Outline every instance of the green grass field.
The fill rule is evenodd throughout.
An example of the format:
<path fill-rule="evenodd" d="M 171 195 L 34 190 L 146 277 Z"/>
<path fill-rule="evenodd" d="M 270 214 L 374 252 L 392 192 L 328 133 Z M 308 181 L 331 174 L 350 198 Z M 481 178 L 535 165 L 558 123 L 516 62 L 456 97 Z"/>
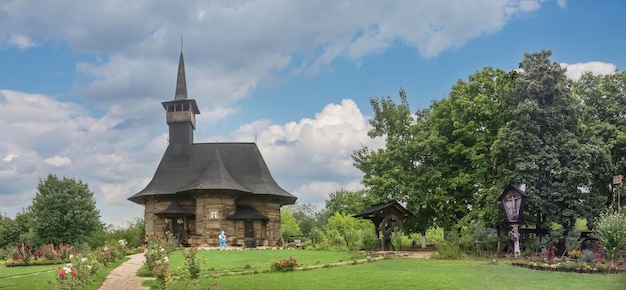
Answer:
<path fill-rule="evenodd" d="M 614 289 L 626 289 L 626 275 L 600 275 L 538 271 L 511 266 L 508 262 L 500 262 L 495 265 L 485 260 L 445 260 L 396 258 L 352 265 L 353 259 L 363 257 L 355 257 L 346 252 L 299 250 L 250 250 L 246 251 L 199 251 L 198 258 L 204 261 L 203 269 L 213 269 L 206 272 L 202 285 L 217 282 L 221 289 L 407 289 Z M 271 262 L 293 256 L 303 268 L 316 265 L 322 267 L 310 270 L 300 270 L 284 273 L 268 272 Z M 183 256 L 181 251 L 174 251 L 170 258 L 172 270 L 183 265 Z M 349 262 L 346 266 L 322 266 L 337 261 Z M 219 272 L 220 276 L 215 281 L 211 277 L 213 272 Z M 244 274 L 240 273 L 245 267 L 248 271 Z"/>
<path fill-rule="evenodd" d="M 0 289 L 25 289 L 29 290 L 52 289 L 57 289 L 56 284 L 51 285 L 47 282 L 52 280 L 53 284 L 56 280 L 56 269 L 62 265 L 47 265 L 45 266 L 9 267 L 0 266 Z M 87 286 L 84 290 L 94 290 L 100 287 L 109 273 L 115 268 L 128 259 L 121 259 L 100 270 L 96 276 L 93 279 L 92 283 Z"/>
<path fill-rule="evenodd" d="M 299 265 L 304 266 L 319 265 L 323 265 L 330 262 L 347 261 L 357 258 L 361 259 L 365 256 L 362 254 L 353 255 L 345 251 L 330 251 L 278 249 L 276 250 L 234 250 L 230 251 L 208 250 L 200 250 L 197 254 L 197 260 L 203 264 L 203 269 L 212 269 L 216 271 L 237 271 L 246 269 L 262 271 L 269 270 L 271 263 L 292 256 L 297 259 Z M 175 269 L 183 266 L 183 260 L 184 254 L 182 250 L 178 250 L 171 253 L 170 258 L 171 269 Z"/>
<path fill-rule="evenodd" d="M 222 289 L 376 289 L 617 289 L 626 289 L 626 277 L 615 275 L 598 275 L 537 271 L 515 267 L 505 263 L 493 265 L 486 261 L 459 260 L 455 261 L 415 259 L 399 258 L 401 259 L 389 259 L 368 263 L 310 270 L 303 270 L 285 273 L 267 273 L 252 275 L 220 276 L 217 280 Z"/>

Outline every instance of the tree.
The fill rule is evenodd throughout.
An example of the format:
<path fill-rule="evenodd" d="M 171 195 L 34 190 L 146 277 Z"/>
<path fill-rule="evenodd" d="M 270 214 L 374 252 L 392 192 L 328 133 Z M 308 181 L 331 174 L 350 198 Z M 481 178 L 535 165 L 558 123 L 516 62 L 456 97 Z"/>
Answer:
<path fill-rule="evenodd" d="M 607 197 L 612 206 L 616 206 L 615 189 L 611 182 L 613 174 L 626 174 L 626 72 L 617 72 L 611 75 L 594 75 L 590 73 L 583 74 L 579 80 L 573 84 L 572 89 L 573 94 L 583 106 L 582 127 L 583 138 L 585 143 L 602 143 L 607 145 L 611 153 L 603 152 L 596 154 L 596 167 L 604 165 L 609 166 L 602 170 L 595 170 L 589 190 Z M 599 158 L 608 158 L 609 153 L 611 158 L 608 162 Z"/>
<path fill-rule="evenodd" d="M 296 220 L 301 231 L 301 235 L 308 236 L 317 223 L 317 216 L 316 207 L 309 203 L 304 204 L 296 204 L 284 207 L 291 212 L 293 216 Z"/>
<path fill-rule="evenodd" d="M 565 70 L 558 63 L 550 61 L 551 51 L 542 51 L 531 54 L 526 54 L 520 64 L 520 72 L 515 79 L 504 110 L 508 118 L 506 124 L 500 128 L 497 138 L 493 144 L 496 169 L 498 180 L 507 181 L 520 185 L 524 184 L 529 197 L 527 201 L 527 222 L 541 229 L 547 229 L 551 223 L 561 224 L 567 229 L 571 229 L 579 217 L 590 218 L 598 214 L 602 204 L 602 198 L 594 191 L 590 191 L 589 184 L 595 172 L 606 169 L 606 161 L 610 160 L 605 145 L 600 142 L 583 142 L 580 126 L 582 106 L 570 93 L 570 83 L 564 74 Z"/>
<path fill-rule="evenodd" d="M 32 223 L 32 227 L 41 242 L 58 244 L 63 243 L 79 244 L 88 241 L 90 235 L 95 232 L 102 230 L 103 225 L 100 219 L 99 211 L 96 206 L 93 192 L 89 190 L 88 185 L 74 179 L 65 177 L 61 179 L 54 175 L 50 174 L 46 179 L 40 181 L 37 186 L 37 191 L 30 208 L 33 219 Z"/>
<path fill-rule="evenodd" d="M 459 220 L 466 224 L 476 220 L 485 220 L 491 225 L 498 224 L 499 219 L 490 217 L 499 217 L 497 205 L 497 191 L 503 187 L 493 173 L 494 165 L 492 161 L 492 144 L 497 137 L 498 130 L 506 121 L 506 117 L 503 113 L 503 105 L 515 74 L 488 67 L 469 76 L 467 80 L 459 80 L 452 88 L 447 99 L 433 102 L 428 113 L 423 113 L 422 132 L 417 143 L 418 149 L 414 151 L 420 155 L 417 178 L 418 184 L 429 191 L 428 195 L 419 197 L 427 201 L 425 209 L 429 209 L 437 219 L 436 224 L 448 230 L 458 226 Z"/>
<path fill-rule="evenodd" d="M 342 189 L 329 194 L 329 199 L 325 201 L 325 208 L 329 215 L 331 215 L 337 212 L 350 215 L 353 215 L 363 211 L 372 205 L 377 203 L 375 197 L 368 195 L 367 191 L 362 189 L 353 191 Z"/>
<path fill-rule="evenodd" d="M 363 182 L 368 188 L 367 196 L 371 199 L 371 204 L 391 200 L 407 204 L 407 209 L 417 213 L 418 219 L 412 225 L 417 230 L 424 233 L 434 220 L 433 211 L 429 208 L 426 196 L 430 194 L 428 187 L 416 183 L 420 177 L 417 168 L 421 163 L 423 154 L 417 151 L 421 148 L 415 144 L 423 137 L 424 122 L 427 112 L 422 115 L 418 113 L 415 120 L 411 114 L 405 90 L 401 88 L 399 92 L 400 103 L 396 104 L 390 97 L 378 98 L 371 98 L 370 100 L 375 116 L 369 121 L 372 128 L 367 134 L 372 138 L 385 138 L 386 146 L 382 148 L 374 150 L 364 147 L 354 152 L 352 156 L 355 166 L 364 173 Z"/>
<path fill-rule="evenodd" d="M 19 227 L 16 221 L 8 217 L 0 215 L 0 248 L 4 248 L 10 245 L 12 245 L 19 240 Z"/>
<path fill-rule="evenodd" d="M 281 236 L 285 242 L 289 242 L 293 237 L 297 237 L 303 235 L 299 227 L 298 222 L 295 218 L 291 210 L 286 207 L 282 207 L 280 212 L 281 216 Z"/>

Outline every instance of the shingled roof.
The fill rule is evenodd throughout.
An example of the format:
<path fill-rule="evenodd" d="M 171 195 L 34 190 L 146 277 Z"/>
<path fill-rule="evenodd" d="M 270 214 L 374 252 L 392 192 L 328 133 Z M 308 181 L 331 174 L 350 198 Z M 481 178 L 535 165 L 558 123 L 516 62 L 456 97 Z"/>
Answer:
<path fill-rule="evenodd" d="M 181 151 L 169 146 L 166 151 L 157 169 L 151 182 L 141 191 L 128 199 L 139 204 L 144 204 L 144 197 L 151 196 L 181 194 L 197 190 L 232 190 L 250 194 L 275 196 L 281 204 L 295 204 L 296 197 L 280 187 L 273 178 L 259 150 L 255 143 L 197 143 L 191 145 L 190 149 Z"/>

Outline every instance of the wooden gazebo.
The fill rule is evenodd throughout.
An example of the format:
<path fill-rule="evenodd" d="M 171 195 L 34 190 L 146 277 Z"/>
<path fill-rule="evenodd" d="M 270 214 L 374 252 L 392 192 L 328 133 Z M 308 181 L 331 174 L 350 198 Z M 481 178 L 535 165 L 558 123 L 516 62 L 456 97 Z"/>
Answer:
<path fill-rule="evenodd" d="M 402 221 L 406 219 L 414 217 L 414 215 L 404 207 L 396 201 L 389 201 L 373 205 L 360 213 L 354 215 L 355 218 L 361 218 L 370 219 L 374 224 L 377 232 L 378 240 L 376 247 L 377 250 L 393 250 L 393 246 L 391 242 L 391 236 L 394 231 L 402 231 Z"/>

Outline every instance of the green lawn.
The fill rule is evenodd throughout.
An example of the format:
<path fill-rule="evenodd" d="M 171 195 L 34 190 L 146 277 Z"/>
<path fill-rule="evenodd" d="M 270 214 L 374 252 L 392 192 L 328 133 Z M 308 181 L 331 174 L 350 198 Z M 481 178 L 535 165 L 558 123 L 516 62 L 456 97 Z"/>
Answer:
<path fill-rule="evenodd" d="M 457 260 L 459 261 L 414 259 L 401 258 L 399 259 L 390 259 L 369 263 L 284 273 L 268 273 L 252 275 L 220 276 L 217 280 L 222 289 L 387 289 L 607 289 L 626 289 L 626 277 L 622 275 L 599 275 L 536 271 L 512 266 L 506 263 L 493 265 L 486 261 Z"/>
<path fill-rule="evenodd" d="M 609 289 L 626 289 L 626 275 L 601 275 L 538 271 L 511 266 L 507 261 L 494 265 L 485 260 L 447 260 L 396 258 L 350 265 L 355 257 L 343 251 L 283 250 L 248 250 L 246 251 L 198 251 L 199 260 L 204 260 L 205 278 L 202 285 L 217 282 L 222 289 L 412 289 Z M 282 273 L 268 272 L 269 266 L 273 261 L 294 256 L 303 268 L 316 265 L 321 266 L 334 262 L 344 261 L 349 263 L 345 265 Z M 172 270 L 183 265 L 183 251 L 174 251 L 170 257 Z M 231 275 L 230 271 L 238 273 L 248 267 L 248 274 Z M 210 278 L 215 271 L 221 273 L 217 280 Z"/>
<path fill-rule="evenodd" d="M 31 290 L 48 289 L 57 289 L 55 284 L 56 280 L 56 269 L 62 265 L 47 265 L 45 266 L 9 267 L 0 266 L 0 289 L 27 289 Z M 93 283 L 87 285 L 86 290 L 98 289 L 108 274 L 115 268 L 128 259 L 120 259 L 104 268 L 99 271 L 97 276 L 93 278 Z M 48 280 L 54 283 L 51 286 L 48 282 Z"/>
<path fill-rule="evenodd" d="M 253 270 L 264 271 L 270 269 L 270 264 L 281 259 L 285 259 L 291 256 L 297 259 L 299 265 L 303 266 L 318 265 L 322 265 L 330 262 L 345 261 L 353 260 L 353 256 L 345 251 L 294 250 L 283 249 L 271 250 L 231 250 L 227 251 L 211 250 L 199 250 L 196 257 L 203 267 L 203 269 L 212 269 L 216 271 L 237 271 L 246 268 Z M 170 258 L 170 264 L 172 269 L 183 266 L 184 251 L 178 250 L 171 253 Z M 358 255 L 361 260 L 365 255 Z"/>
<path fill-rule="evenodd" d="M 30 274 L 40 272 L 51 271 L 60 266 L 58 265 L 48 265 L 36 266 L 14 267 L 6 267 L 2 265 L 0 268 L 0 279 L 4 279 L 10 277 L 10 276 Z"/>

